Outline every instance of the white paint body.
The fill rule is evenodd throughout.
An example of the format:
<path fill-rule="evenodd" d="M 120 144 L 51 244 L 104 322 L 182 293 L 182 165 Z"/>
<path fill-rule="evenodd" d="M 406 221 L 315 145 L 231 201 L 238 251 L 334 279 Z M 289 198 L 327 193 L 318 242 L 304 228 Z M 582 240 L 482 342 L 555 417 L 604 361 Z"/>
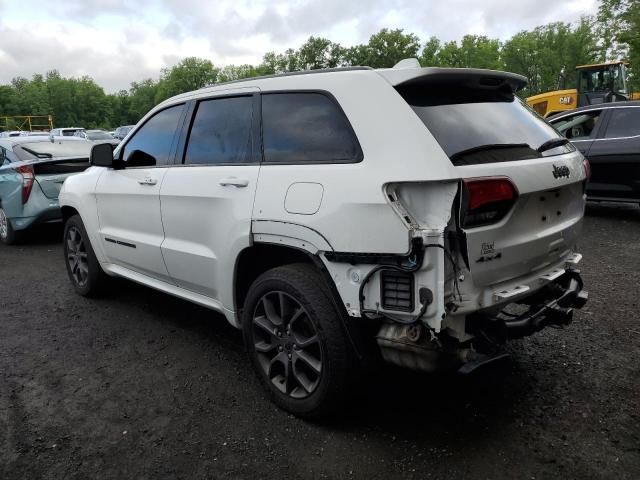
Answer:
<path fill-rule="evenodd" d="M 235 326 L 240 325 L 237 313 L 241 306 L 234 304 L 234 278 L 238 254 L 255 243 L 273 243 L 302 249 L 320 258 L 334 282 L 349 315 L 360 316 L 358 297 L 359 283 L 376 265 L 328 262 L 326 252 L 408 254 L 412 237 L 423 237 L 424 243 L 443 245 L 460 179 L 490 176 L 509 176 L 520 194 L 518 204 L 501 223 L 468 231 L 469 257 L 479 256 L 482 243 L 491 243 L 503 252 L 503 262 L 483 265 L 464 272 L 457 313 L 448 315 L 445 306 L 453 296 L 446 276 L 445 255 L 441 248 L 428 249 L 421 269 L 415 275 L 416 292 L 423 286 L 433 290 L 435 299 L 422 320 L 438 332 L 448 328 L 453 336 L 464 339 L 463 315 L 505 302 L 498 294 L 518 286 L 531 293 L 544 284 L 544 275 L 563 267 L 572 257 L 584 210 L 582 155 L 577 152 L 557 157 L 532 160 L 456 167 L 393 85 L 423 74 L 422 69 L 406 68 L 399 70 L 360 70 L 256 79 L 243 82 L 243 87 L 224 85 L 179 95 L 156 107 L 131 131 L 116 150 L 116 156 L 140 126 L 159 109 L 189 100 L 211 98 L 234 92 L 263 92 L 287 90 L 322 90 L 330 93 L 344 110 L 362 148 L 363 159 L 360 163 L 332 164 L 205 166 L 173 166 L 116 170 L 94 167 L 67 180 L 60 195 L 60 205 L 72 207 L 80 213 L 101 266 L 107 273 L 122 276 L 219 311 Z M 570 198 L 566 215 L 542 225 L 538 220 L 547 208 L 533 201 L 536 194 L 551 189 L 563 189 Z M 391 204 L 388 192 L 403 183 L 410 210 L 415 209 L 411 226 Z M 365 308 L 379 310 L 379 279 L 375 275 L 365 288 Z M 571 177 L 555 179 L 550 175 L 552 161 L 568 166 Z M 104 238 L 136 244 L 136 249 L 127 249 Z M 394 313 L 409 318 L 419 313 L 419 304 L 414 312 Z"/>

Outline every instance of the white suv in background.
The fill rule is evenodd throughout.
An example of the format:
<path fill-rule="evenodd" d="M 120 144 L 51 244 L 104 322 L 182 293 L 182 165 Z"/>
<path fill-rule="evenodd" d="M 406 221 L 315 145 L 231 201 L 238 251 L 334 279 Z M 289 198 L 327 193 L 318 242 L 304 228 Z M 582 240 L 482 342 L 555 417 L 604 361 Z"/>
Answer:
<path fill-rule="evenodd" d="M 262 381 L 278 405 L 299 416 L 315 416 L 332 410 L 347 396 L 358 367 L 378 357 L 401 366 L 428 371 L 447 366 L 469 371 L 503 356 L 499 346 L 509 339 L 527 336 L 549 325 L 566 325 L 587 299 L 576 265 L 582 257 L 574 250 L 583 217 L 588 166 L 579 152 L 514 95 L 526 82 L 520 75 L 484 70 L 421 68 L 406 60 L 393 69 L 348 68 L 250 79 L 206 88 L 171 98 L 151 110 L 113 153 L 109 145 L 93 146 L 91 168 L 66 180 L 59 198 L 65 220 L 65 259 L 72 284 L 82 296 L 98 293 L 108 275 L 127 278 L 221 312 L 231 324 L 243 330 L 246 347 Z"/>

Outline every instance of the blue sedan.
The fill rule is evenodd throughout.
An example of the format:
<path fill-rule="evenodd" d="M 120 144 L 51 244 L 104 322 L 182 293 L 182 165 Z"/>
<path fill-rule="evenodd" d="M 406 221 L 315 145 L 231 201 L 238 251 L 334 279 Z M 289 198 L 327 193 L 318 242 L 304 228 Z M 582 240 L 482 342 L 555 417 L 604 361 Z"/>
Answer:
<path fill-rule="evenodd" d="M 61 222 L 62 217 L 58 202 L 58 195 L 64 180 L 69 176 L 85 170 L 89 165 L 89 155 L 92 144 L 78 139 L 52 141 L 47 137 L 25 137 L 0 138 L 0 241 L 6 244 L 18 243 L 28 228 L 38 224 Z"/>

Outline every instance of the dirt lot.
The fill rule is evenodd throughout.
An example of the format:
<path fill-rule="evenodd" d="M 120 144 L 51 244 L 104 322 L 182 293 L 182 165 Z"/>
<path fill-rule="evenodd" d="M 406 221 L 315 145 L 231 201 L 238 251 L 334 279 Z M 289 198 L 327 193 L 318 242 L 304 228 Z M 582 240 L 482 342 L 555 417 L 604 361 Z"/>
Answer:
<path fill-rule="evenodd" d="M 278 410 L 267 401 L 243 353 L 240 334 L 212 312 L 128 282 L 118 282 L 116 292 L 104 300 L 88 300 L 74 295 L 66 278 L 58 229 L 42 231 L 30 244 L 12 248 L 0 247 L 0 479 L 172 478 L 321 478 L 636 479 L 640 478 L 640 223 L 640 209 L 633 207 L 592 206 L 589 210 L 581 249 L 585 256 L 582 268 L 592 298 L 567 330 L 550 330 L 510 345 L 513 359 L 509 367 L 468 378 L 414 374 L 389 368 L 363 394 L 361 404 L 329 423 L 317 424 L 301 421 Z"/>

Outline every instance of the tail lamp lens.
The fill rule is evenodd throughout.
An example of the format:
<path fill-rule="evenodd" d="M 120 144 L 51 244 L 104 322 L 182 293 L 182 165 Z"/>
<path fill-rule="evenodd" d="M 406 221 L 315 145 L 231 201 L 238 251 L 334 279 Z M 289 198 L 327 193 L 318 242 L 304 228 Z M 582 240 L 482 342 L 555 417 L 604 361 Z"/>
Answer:
<path fill-rule="evenodd" d="M 591 167 L 589 162 L 586 158 L 584 159 L 583 160 L 583 167 L 585 175 L 585 181 L 587 182 L 590 180 L 591 176 Z"/>
<path fill-rule="evenodd" d="M 518 196 L 518 193 L 511 180 L 505 177 L 498 178 L 488 178 L 464 179 L 463 202 L 464 208 L 462 214 L 462 226 L 465 228 L 470 228 L 488 225 L 496 223 L 503 219 L 511 209 L 515 203 Z"/>
<path fill-rule="evenodd" d="M 16 167 L 16 171 L 21 174 L 23 178 L 22 191 L 22 200 L 23 204 L 27 202 L 31 193 L 34 181 L 34 172 L 33 167 L 29 166 Z"/>

